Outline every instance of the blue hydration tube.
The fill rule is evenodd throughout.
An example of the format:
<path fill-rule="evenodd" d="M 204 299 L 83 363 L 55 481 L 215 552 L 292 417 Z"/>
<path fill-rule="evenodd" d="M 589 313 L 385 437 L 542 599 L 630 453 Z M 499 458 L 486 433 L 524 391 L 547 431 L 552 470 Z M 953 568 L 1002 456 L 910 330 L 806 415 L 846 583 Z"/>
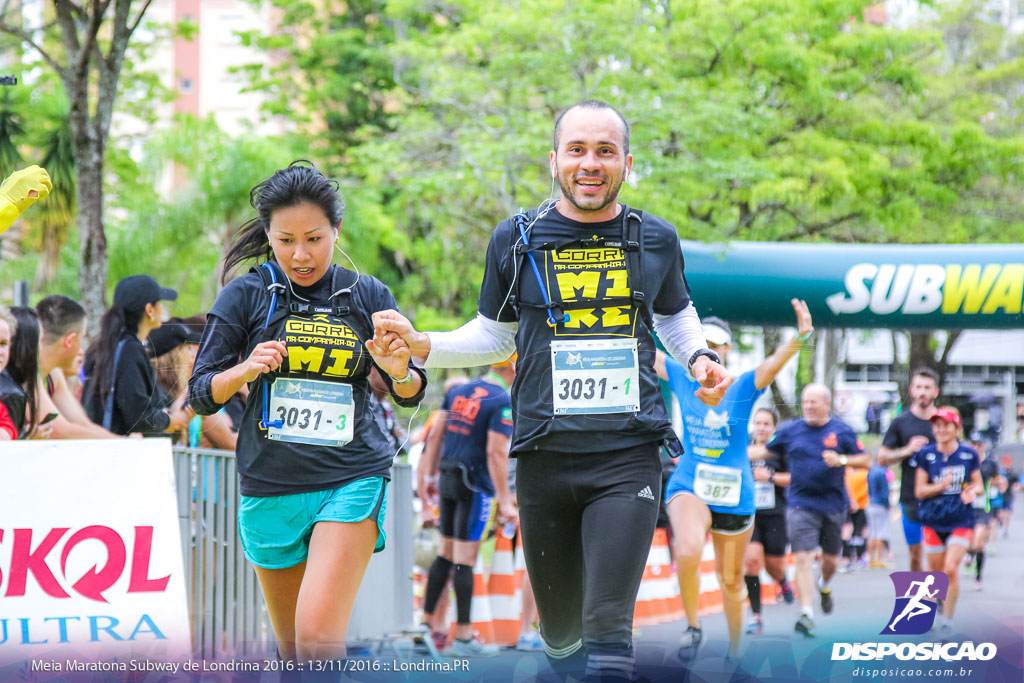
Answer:
<path fill-rule="evenodd" d="M 283 420 L 277 420 L 271 421 L 269 418 L 269 400 L 270 384 L 266 379 L 262 379 L 262 396 L 263 402 L 262 415 L 262 419 L 259 424 L 260 429 L 265 430 L 269 428 L 279 428 L 285 425 Z M 269 264 L 265 263 L 260 266 L 269 272 L 273 283 L 269 289 L 273 289 L 271 302 L 263 329 L 264 333 L 268 329 L 271 317 L 276 309 L 278 283 L 273 268 Z"/>
<path fill-rule="evenodd" d="M 547 324 L 551 327 L 555 327 L 559 322 L 568 323 L 571 317 L 567 314 L 563 314 L 562 320 L 557 320 L 554 315 L 552 303 L 536 263 L 533 251 L 527 250 L 526 254 L 530 263 L 541 292 L 547 311 Z M 516 219 L 516 223 L 521 235 L 522 241 L 525 247 L 529 247 L 529 242 L 525 227 L 526 217 L 524 210 L 520 206 Z"/>

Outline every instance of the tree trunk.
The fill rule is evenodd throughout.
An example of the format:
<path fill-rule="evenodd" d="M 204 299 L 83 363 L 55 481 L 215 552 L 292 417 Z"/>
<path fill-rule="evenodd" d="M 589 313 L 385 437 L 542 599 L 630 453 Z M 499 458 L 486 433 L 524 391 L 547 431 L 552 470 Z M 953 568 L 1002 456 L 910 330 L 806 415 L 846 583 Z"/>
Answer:
<path fill-rule="evenodd" d="M 822 383 L 834 394 L 840 368 L 839 363 L 839 352 L 844 336 L 844 331 L 840 329 L 825 329 L 821 333 L 822 352 L 824 356 L 824 375 L 821 379 Z"/>
<path fill-rule="evenodd" d="M 99 320 L 106 307 L 107 261 L 107 244 L 103 224 L 103 165 L 105 136 L 98 136 L 89 117 L 89 93 L 86 79 L 64 81 L 70 102 L 69 115 L 73 136 L 76 171 L 78 177 L 77 192 L 80 258 L 79 279 L 81 303 L 87 312 L 89 323 L 86 336 L 91 339 L 98 330 Z"/>
<path fill-rule="evenodd" d="M 792 401 L 786 398 L 774 379 L 769 386 L 773 405 L 777 412 L 781 421 L 797 417 L 797 413 L 794 409 Z M 764 358 L 770 357 L 777 350 L 781 343 L 781 328 L 775 327 L 763 327 Z"/>
<path fill-rule="evenodd" d="M 70 0 L 53 0 L 53 8 L 63 50 L 64 62 L 59 61 L 48 45 L 36 43 L 33 38 L 35 30 L 24 27 L 20 17 L 15 25 L 6 21 L 7 2 L 0 11 L 0 31 L 30 44 L 61 78 L 69 103 L 68 119 L 70 124 L 77 185 L 80 245 L 80 298 L 89 315 L 88 337 L 96 333 L 99 316 L 105 308 L 107 277 L 107 246 L 103 223 L 103 198 L 104 156 L 111 123 L 118 82 L 129 40 L 145 14 L 152 0 L 144 0 L 133 20 L 131 11 L 134 0 L 107 0 L 81 4 Z M 95 107 L 90 106 L 90 97 L 95 95 Z M 112 7 L 113 17 L 107 14 Z"/>
<path fill-rule="evenodd" d="M 45 220 L 41 226 L 42 236 L 41 255 L 38 262 L 33 287 L 36 292 L 44 290 L 55 280 L 60 262 L 60 252 L 62 247 L 63 237 L 62 233 L 66 230 L 66 226 L 53 224 Z"/>
<path fill-rule="evenodd" d="M 949 368 L 949 356 L 957 341 L 962 334 L 964 330 L 950 330 L 941 354 L 936 355 L 936 348 L 937 344 L 933 338 L 933 331 L 908 331 L 909 353 L 908 362 L 905 366 L 894 361 L 898 369 L 897 375 L 901 399 L 904 405 L 909 405 L 909 385 L 911 373 L 916 369 L 924 367 L 934 370 L 939 375 L 939 385 L 941 390 L 945 375 Z M 894 358 L 898 332 L 893 331 Z"/>
<path fill-rule="evenodd" d="M 103 223 L 102 153 L 89 146 L 81 150 L 76 138 L 76 162 L 78 169 L 79 242 L 81 259 L 79 277 L 82 305 L 86 309 L 90 323 L 86 334 L 90 339 L 98 330 L 99 319 L 106 308 L 106 290 L 108 265 L 107 244 Z"/>

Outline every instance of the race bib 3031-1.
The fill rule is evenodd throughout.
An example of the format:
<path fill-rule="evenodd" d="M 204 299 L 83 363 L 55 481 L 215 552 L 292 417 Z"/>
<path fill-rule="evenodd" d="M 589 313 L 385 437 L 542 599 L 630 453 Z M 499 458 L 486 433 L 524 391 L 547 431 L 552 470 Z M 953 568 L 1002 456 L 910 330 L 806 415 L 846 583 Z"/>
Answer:
<path fill-rule="evenodd" d="M 636 338 L 631 339 L 552 341 L 551 346 L 553 405 L 553 415 L 627 413 L 640 411 L 639 365 Z"/>

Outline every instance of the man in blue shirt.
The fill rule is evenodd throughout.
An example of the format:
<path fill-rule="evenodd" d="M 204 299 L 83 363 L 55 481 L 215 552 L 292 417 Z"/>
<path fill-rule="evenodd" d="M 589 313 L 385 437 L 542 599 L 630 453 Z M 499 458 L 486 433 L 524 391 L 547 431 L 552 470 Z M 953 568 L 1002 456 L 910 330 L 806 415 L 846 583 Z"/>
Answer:
<path fill-rule="evenodd" d="M 801 615 L 794 629 L 807 637 L 814 637 L 813 609 L 811 603 L 813 576 L 812 565 L 816 548 L 822 549 L 821 576 L 817 584 L 823 613 L 832 613 L 833 600 L 829 584 L 836 570 L 841 546 L 841 529 L 849 504 L 845 483 L 845 466 L 870 467 L 870 457 L 851 428 L 830 414 L 832 393 L 825 385 L 811 384 L 805 387 L 801 396 L 803 417 L 780 428 L 775 437 L 767 446 L 767 451 L 788 457 L 791 474 L 788 496 L 787 528 L 796 566 L 795 577 L 801 604 Z"/>

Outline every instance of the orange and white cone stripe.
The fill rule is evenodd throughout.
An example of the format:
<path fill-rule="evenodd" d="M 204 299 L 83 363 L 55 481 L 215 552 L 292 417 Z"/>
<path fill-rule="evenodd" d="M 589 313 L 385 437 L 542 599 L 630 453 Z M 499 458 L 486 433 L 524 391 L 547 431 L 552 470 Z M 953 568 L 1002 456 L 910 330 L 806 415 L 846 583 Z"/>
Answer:
<path fill-rule="evenodd" d="M 506 535 L 507 529 L 502 529 L 497 534 L 495 547 L 491 563 L 491 570 L 487 585 L 490 603 L 494 638 L 495 643 L 501 645 L 515 645 L 519 635 L 521 607 L 521 594 L 517 589 L 514 550 L 511 536 Z"/>
<path fill-rule="evenodd" d="M 639 626 L 664 623 L 678 618 L 681 613 L 681 606 L 678 587 L 668 545 L 667 535 L 664 529 L 656 529 L 640 586 L 634 612 L 634 624 Z"/>

